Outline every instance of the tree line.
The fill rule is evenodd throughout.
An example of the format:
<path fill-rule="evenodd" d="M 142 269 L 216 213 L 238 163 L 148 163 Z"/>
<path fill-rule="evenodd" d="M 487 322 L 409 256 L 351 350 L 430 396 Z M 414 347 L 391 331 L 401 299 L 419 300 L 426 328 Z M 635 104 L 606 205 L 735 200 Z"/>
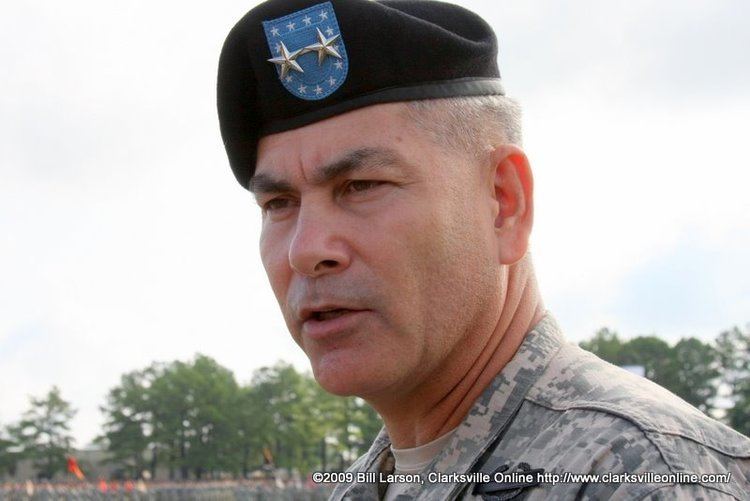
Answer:
<path fill-rule="evenodd" d="M 239 385 L 232 372 L 209 357 L 198 354 L 191 362 L 159 363 L 122 375 L 118 384 L 108 392 L 102 410 L 105 420 L 101 435 L 95 440 L 108 454 L 122 478 L 141 478 L 147 471 L 153 478 L 158 467 L 169 472 L 170 479 L 233 477 L 244 478 L 257 469 L 277 467 L 294 468 L 301 471 L 343 469 L 369 446 L 382 424 L 376 413 L 360 399 L 335 397 L 323 391 L 310 376 L 282 363 L 255 371 L 249 384 Z M 735 328 L 722 332 L 709 344 L 694 338 L 684 338 L 672 345 L 655 336 L 642 336 L 626 340 L 605 327 L 579 345 L 617 366 L 637 365 L 643 367 L 644 375 L 710 415 L 717 417 L 744 434 L 750 434 L 750 329 Z M 19 460 L 31 460 L 39 478 L 48 478 L 65 471 L 73 440 L 68 426 L 76 412 L 54 386 L 45 397 L 30 399 L 30 405 L 19 421 L 0 429 L 0 476 L 13 476 Z"/>
<path fill-rule="evenodd" d="M 379 416 L 360 399 L 335 397 L 323 391 L 311 377 L 283 363 L 255 371 L 249 385 L 239 385 L 232 372 L 208 356 L 198 355 L 190 362 L 154 363 L 145 368 L 122 375 L 119 384 L 110 390 L 101 409 L 105 418 L 102 433 L 94 442 L 106 450 L 123 478 L 155 477 L 157 468 L 168 469 L 170 479 L 233 477 L 244 478 L 257 469 L 279 467 L 309 471 L 313 469 L 343 469 L 367 448 L 382 425 Z M 69 424 L 75 412 L 54 387 L 44 398 L 32 398 L 30 408 L 18 423 L 7 426 L 0 438 L 0 475 L 13 475 L 20 459 L 31 459 L 39 478 L 50 478 L 65 470 L 72 441 Z"/>

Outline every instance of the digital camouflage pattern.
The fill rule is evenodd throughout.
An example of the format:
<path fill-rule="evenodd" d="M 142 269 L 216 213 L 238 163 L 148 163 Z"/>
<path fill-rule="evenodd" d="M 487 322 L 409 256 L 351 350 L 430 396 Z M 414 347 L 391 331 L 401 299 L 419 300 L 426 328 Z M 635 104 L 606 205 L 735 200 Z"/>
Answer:
<path fill-rule="evenodd" d="M 605 362 L 565 340 L 553 318 L 548 314 L 527 336 L 514 357 L 483 393 L 446 447 L 422 473 L 423 484 L 413 483 L 399 499 L 561 500 L 566 499 L 750 499 L 750 439 L 710 418 L 658 385 Z M 732 474 L 729 483 L 596 483 L 592 482 L 520 484 L 431 483 L 426 480 L 429 473 L 518 472 L 543 469 L 547 473 L 698 473 Z M 394 462 L 387 433 L 382 429 L 368 452 L 350 467 L 349 472 L 392 472 Z M 337 485 L 331 499 L 380 499 L 386 491 L 386 483 L 353 483 Z"/>

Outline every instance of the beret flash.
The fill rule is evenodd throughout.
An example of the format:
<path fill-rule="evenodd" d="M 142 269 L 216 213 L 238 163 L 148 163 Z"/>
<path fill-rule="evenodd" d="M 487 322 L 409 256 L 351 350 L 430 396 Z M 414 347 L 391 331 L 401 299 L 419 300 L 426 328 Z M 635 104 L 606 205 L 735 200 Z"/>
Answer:
<path fill-rule="evenodd" d="M 300 127 L 365 106 L 381 103 L 462 96 L 503 94 L 497 62 L 497 41 L 491 27 L 476 14 L 456 5 L 429 0 L 269 0 L 250 10 L 231 30 L 223 46 L 218 67 L 217 104 L 222 137 L 234 175 L 241 185 L 247 189 L 255 169 L 257 142 L 263 136 Z"/>

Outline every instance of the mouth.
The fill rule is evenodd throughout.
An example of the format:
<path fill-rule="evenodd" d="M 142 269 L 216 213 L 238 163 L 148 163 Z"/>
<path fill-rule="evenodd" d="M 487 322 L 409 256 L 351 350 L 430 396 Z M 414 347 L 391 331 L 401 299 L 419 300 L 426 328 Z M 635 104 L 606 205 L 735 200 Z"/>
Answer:
<path fill-rule="evenodd" d="M 369 310 L 362 310 L 339 307 L 326 307 L 318 309 L 303 310 L 302 315 L 302 333 L 303 335 L 316 340 L 322 340 L 352 330 Z"/>
<path fill-rule="evenodd" d="M 320 321 L 330 320 L 352 312 L 358 310 L 353 310 L 345 308 L 334 308 L 336 309 L 325 310 L 313 311 L 308 318 L 309 319 Z"/>

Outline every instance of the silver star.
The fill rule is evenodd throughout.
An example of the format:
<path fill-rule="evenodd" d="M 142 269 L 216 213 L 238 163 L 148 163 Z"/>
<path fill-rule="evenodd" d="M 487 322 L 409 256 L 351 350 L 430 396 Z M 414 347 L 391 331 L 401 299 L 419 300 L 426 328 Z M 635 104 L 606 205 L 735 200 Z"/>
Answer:
<path fill-rule="evenodd" d="M 285 79 L 286 81 L 287 82 L 292 82 L 293 79 L 292 76 L 288 75 L 288 77 L 287 75 Z"/>
<path fill-rule="evenodd" d="M 327 27 L 327 29 L 325 31 L 328 36 L 333 36 L 334 32 L 332 28 L 331 27 Z"/>
<path fill-rule="evenodd" d="M 306 46 L 304 49 L 305 53 L 310 52 L 317 52 L 319 65 L 321 65 L 327 56 L 333 56 L 337 58 L 342 59 L 336 47 L 331 45 L 339 38 L 340 35 L 336 35 L 330 38 L 326 38 L 319 28 L 316 28 L 318 40 L 318 43 Z"/>
<path fill-rule="evenodd" d="M 307 16 L 301 20 L 307 25 L 305 26 L 310 26 L 311 24 L 312 19 L 308 16 Z"/>
<path fill-rule="evenodd" d="M 289 30 L 290 31 L 294 30 L 296 23 L 291 22 L 286 25 L 286 26 Z"/>
<path fill-rule="evenodd" d="M 278 36 L 279 34 L 279 29 L 277 27 L 273 27 L 271 30 L 272 36 Z"/>
<path fill-rule="evenodd" d="M 320 95 L 323 91 L 323 89 L 318 85 L 316 85 L 315 89 L 314 89 L 316 94 Z"/>
<path fill-rule="evenodd" d="M 335 85 L 336 81 L 333 77 L 329 77 L 329 79 L 328 81 L 330 86 L 331 86 Z"/>
<path fill-rule="evenodd" d="M 321 20 L 328 19 L 328 13 L 326 11 L 322 11 L 319 15 L 321 19 Z"/>
<path fill-rule="evenodd" d="M 336 66 L 336 69 L 343 69 L 343 63 L 341 61 L 338 61 L 334 62 L 334 64 L 335 68 Z"/>
<path fill-rule="evenodd" d="M 296 60 L 296 57 L 300 54 L 301 50 L 294 51 L 290 53 L 282 41 L 280 44 L 281 51 L 281 55 L 267 60 L 280 67 L 280 78 L 285 78 L 290 70 L 294 70 L 303 73 L 304 71 Z"/>
<path fill-rule="evenodd" d="M 303 94 L 307 92 L 306 91 L 307 87 L 304 85 L 300 85 L 298 89 L 299 92 Z"/>

